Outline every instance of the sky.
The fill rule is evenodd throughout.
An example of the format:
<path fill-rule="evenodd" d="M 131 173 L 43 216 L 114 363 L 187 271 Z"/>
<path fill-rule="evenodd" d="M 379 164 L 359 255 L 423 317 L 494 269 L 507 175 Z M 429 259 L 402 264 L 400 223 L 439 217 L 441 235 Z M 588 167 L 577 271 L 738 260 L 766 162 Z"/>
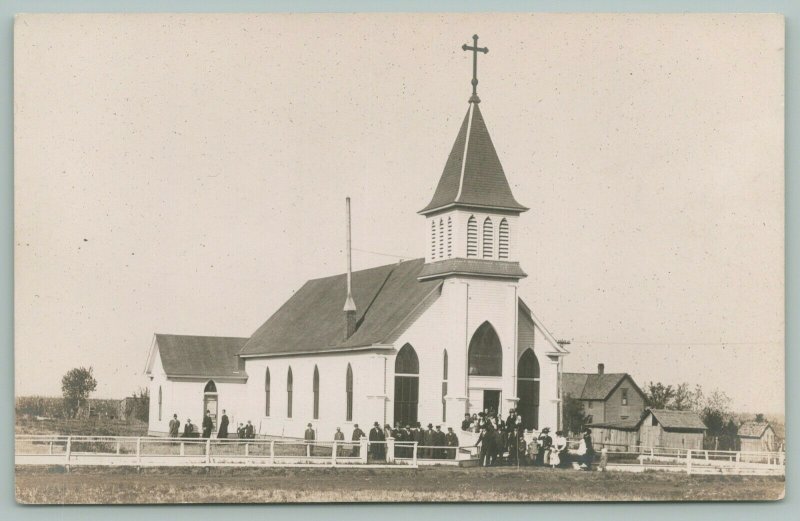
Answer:
<path fill-rule="evenodd" d="M 249 336 L 306 280 L 344 271 L 346 265 L 344 199 L 351 196 L 355 270 L 424 256 L 425 222 L 416 212 L 428 204 L 469 103 L 472 55 L 461 50 L 475 32 L 491 52 L 478 58 L 480 106 L 516 199 L 530 208 L 519 221 L 519 259 L 528 276 L 520 285 L 520 294 L 555 337 L 571 340 L 565 370 L 628 372 L 639 382 L 689 383 L 726 392 L 737 410 L 782 413 L 784 405 L 783 19 L 772 15 L 35 15 L 18 17 L 15 27 L 15 377 L 17 395 L 60 395 L 60 377 L 74 366 L 93 366 L 98 382 L 97 397 L 122 397 L 145 385 L 144 364 L 155 333 Z"/>

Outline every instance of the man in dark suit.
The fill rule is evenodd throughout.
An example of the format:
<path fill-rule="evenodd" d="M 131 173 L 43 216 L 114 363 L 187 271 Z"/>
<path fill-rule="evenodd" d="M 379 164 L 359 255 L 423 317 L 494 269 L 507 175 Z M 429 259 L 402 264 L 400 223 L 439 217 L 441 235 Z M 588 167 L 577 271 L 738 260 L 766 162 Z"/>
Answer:
<path fill-rule="evenodd" d="M 487 422 L 482 429 L 476 445 L 480 444 L 480 462 L 481 466 L 487 467 L 492 465 L 494 456 L 496 450 L 494 434 L 494 429 L 489 421 Z"/>
<path fill-rule="evenodd" d="M 228 438 L 228 433 L 229 419 L 226 413 L 226 410 L 222 409 L 222 415 L 219 426 L 217 438 Z"/>
<path fill-rule="evenodd" d="M 380 461 L 385 459 L 384 454 L 385 454 L 383 442 L 385 441 L 385 436 L 383 430 L 378 422 L 374 422 L 374 425 L 369 434 L 370 448 L 370 452 L 374 460 Z"/>
<path fill-rule="evenodd" d="M 187 419 L 187 423 L 185 424 L 184 429 L 183 437 L 185 438 L 189 438 L 194 437 L 194 432 L 195 426 L 192 424 L 191 419 Z"/>
<path fill-rule="evenodd" d="M 433 429 L 433 425 L 429 423 L 423 435 L 423 445 L 426 447 L 423 451 L 423 458 L 429 459 L 433 459 L 434 455 L 434 451 L 433 447 L 435 444 L 435 437 Z"/>
<path fill-rule="evenodd" d="M 251 422 L 252 421 L 248 420 L 246 425 L 244 428 L 244 437 L 247 439 L 254 439 L 255 437 L 255 432 L 254 427 Z"/>
<path fill-rule="evenodd" d="M 169 438 L 177 438 L 179 434 L 180 422 L 177 418 L 177 414 L 174 414 L 172 418 L 169 423 Z"/>
<path fill-rule="evenodd" d="M 304 436 L 305 443 L 307 447 L 307 453 L 310 457 L 314 455 L 314 445 L 313 443 L 316 437 L 315 432 L 311 423 L 308 423 L 305 431 Z"/>
<path fill-rule="evenodd" d="M 365 436 L 365 433 L 359 428 L 358 424 L 354 424 L 354 429 L 352 434 L 352 438 L 351 438 L 354 443 L 352 453 L 352 457 L 360 457 L 360 442 L 361 438 Z"/>
<path fill-rule="evenodd" d="M 209 438 L 211 433 L 213 429 L 213 422 L 210 416 L 210 410 L 207 410 L 204 416 L 202 423 L 202 438 Z"/>
<path fill-rule="evenodd" d="M 338 457 L 343 455 L 343 450 L 342 443 L 339 443 L 344 441 L 344 435 L 340 427 L 336 427 L 336 431 L 333 437 L 333 441 L 337 442 L 337 447 L 336 456 Z"/>
<path fill-rule="evenodd" d="M 434 458 L 439 459 L 444 459 L 446 456 L 446 450 L 443 448 L 446 447 L 446 437 L 445 433 L 441 430 L 441 426 L 437 424 L 434 434 L 434 445 L 437 447 L 434 452 Z"/>
<path fill-rule="evenodd" d="M 467 431 L 470 429 L 471 423 L 471 418 L 469 414 L 470 413 L 465 413 L 464 418 L 464 419 L 461 424 L 461 427 L 462 431 Z"/>
<path fill-rule="evenodd" d="M 459 441 L 457 436 L 454 432 L 452 427 L 448 427 L 448 431 L 445 435 L 445 443 L 448 448 L 447 451 L 447 459 L 456 459 L 456 453 Z"/>

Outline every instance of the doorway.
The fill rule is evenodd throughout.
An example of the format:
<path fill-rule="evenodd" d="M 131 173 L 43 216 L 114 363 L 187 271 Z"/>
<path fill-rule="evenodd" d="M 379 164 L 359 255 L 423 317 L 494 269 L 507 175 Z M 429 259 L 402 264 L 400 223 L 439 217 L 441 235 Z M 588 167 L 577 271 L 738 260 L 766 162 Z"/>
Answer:
<path fill-rule="evenodd" d="M 208 382 L 204 390 L 203 405 L 203 415 L 208 411 L 212 421 L 214 431 L 216 431 L 217 426 L 218 404 L 218 396 L 216 386 L 213 380 Z"/>
<path fill-rule="evenodd" d="M 500 413 L 500 400 L 501 390 L 483 390 L 483 410 L 486 411 L 487 410 L 491 413 Z"/>

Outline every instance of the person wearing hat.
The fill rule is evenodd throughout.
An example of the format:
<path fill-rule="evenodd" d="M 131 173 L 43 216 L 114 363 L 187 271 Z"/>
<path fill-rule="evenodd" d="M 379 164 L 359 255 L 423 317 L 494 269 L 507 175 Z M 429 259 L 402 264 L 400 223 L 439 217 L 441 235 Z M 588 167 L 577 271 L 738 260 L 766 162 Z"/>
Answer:
<path fill-rule="evenodd" d="M 305 443 L 307 447 L 307 453 L 310 457 L 314 455 L 314 446 L 313 442 L 316 438 L 314 429 L 311 423 L 308 423 L 305 431 L 304 436 Z"/>
<path fill-rule="evenodd" d="M 360 457 L 360 441 L 366 434 L 359 428 L 358 424 L 354 424 L 354 428 L 351 439 L 353 443 L 354 441 L 352 452 L 352 457 Z"/>
<path fill-rule="evenodd" d="M 255 437 L 255 430 L 251 420 L 248 420 L 246 426 L 245 424 L 244 430 L 245 438 L 250 439 L 254 439 Z"/>
<path fill-rule="evenodd" d="M 369 448 L 371 456 L 375 460 L 384 460 L 385 458 L 384 444 L 385 438 L 384 432 L 377 420 L 370 431 L 369 436 L 370 445 Z"/>
<path fill-rule="evenodd" d="M 187 421 L 184 427 L 184 430 L 183 437 L 188 438 L 189 438 L 193 437 L 194 433 L 194 426 L 192 423 L 191 419 L 187 419 Z"/>
<path fill-rule="evenodd" d="M 178 419 L 177 414 L 173 414 L 173 419 L 170 420 L 169 425 L 169 438 L 177 438 L 179 434 L 180 425 L 180 421 Z"/>
<path fill-rule="evenodd" d="M 549 434 L 550 430 L 548 427 L 544 427 L 538 437 L 539 449 L 536 460 L 536 465 L 541 466 L 546 466 L 549 462 L 549 452 L 552 445 L 552 439 Z"/>
<path fill-rule="evenodd" d="M 437 459 L 445 459 L 446 455 L 446 450 L 443 448 L 446 447 L 446 437 L 445 433 L 441 429 L 441 425 L 437 425 L 434 434 L 434 445 L 438 448 L 435 450 L 434 457 Z"/>
<path fill-rule="evenodd" d="M 202 432 L 203 438 L 210 438 L 210 435 L 213 429 L 213 423 L 212 419 L 210 415 L 210 410 L 207 410 L 204 416 L 202 424 Z"/>
<path fill-rule="evenodd" d="M 448 448 L 446 452 L 447 452 L 446 459 L 456 459 L 456 452 L 459 445 L 459 441 L 457 436 L 454 432 L 452 427 L 448 427 L 448 431 L 445 435 L 445 443 Z"/>
<path fill-rule="evenodd" d="M 553 446 L 553 453 L 551 456 L 551 466 L 564 467 L 567 463 L 567 456 L 568 452 L 567 447 L 568 445 L 566 437 L 564 435 L 563 431 L 556 431 Z"/>
<path fill-rule="evenodd" d="M 423 446 L 425 447 L 423 451 L 423 458 L 429 459 L 433 459 L 434 455 L 435 435 L 433 429 L 433 425 L 429 423 L 427 426 L 427 430 L 424 431 L 423 436 Z"/>
<path fill-rule="evenodd" d="M 585 427 L 582 432 L 583 434 L 579 447 L 578 452 L 580 456 L 579 460 L 581 470 L 592 471 L 592 463 L 594 455 L 593 443 L 591 435 L 591 429 Z"/>
<path fill-rule="evenodd" d="M 475 445 L 476 446 L 480 445 L 480 465 L 486 467 L 491 466 L 494 462 L 493 458 L 496 451 L 495 437 L 495 433 L 491 426 L 491 424 L 487 423 L 481 429 L 480 435 Z"/>

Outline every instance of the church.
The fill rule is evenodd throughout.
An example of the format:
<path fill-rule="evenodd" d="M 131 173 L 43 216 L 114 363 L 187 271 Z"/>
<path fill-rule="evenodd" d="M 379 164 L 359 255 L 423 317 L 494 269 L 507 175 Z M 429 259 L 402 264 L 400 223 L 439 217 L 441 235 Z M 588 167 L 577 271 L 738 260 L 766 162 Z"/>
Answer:
<path fill-rule="evenodd" d="M 237 424 L 251 421 L 258 436 L 302 437 L 308 422 L 317 430 L 317 439 L 331 439 L 337 426 L 349 437 L 354 425 L 431 423 L 459 431 L 464 415 L 491 409 L 506 415 L 511 408 L 517 408 L 527 429 L 560 427 L 560 378 L 563 358 L 567 353 L 519 296 L 519 281 L 526 276 L 518 256 L 518 223 L 528 209 L 515 199 L 490 137 L 477 94 L 477 53 L 489 51 L 478 47 L 476 35 L 473 44 L 462 48 L 473 52 L 473 90 L 466 113 L 430 202 L 419 211 L 425 239 L 423 258 L 308 281 L 248 338 L 213 337 L 155 334 L 146 363 L 150 394 L 149 433 L 164 436 L 174 413 L 184 424 L 188 418 L 198 425 L 207 409 L 215 423 L 225 409 L 234 430 Z"/>

